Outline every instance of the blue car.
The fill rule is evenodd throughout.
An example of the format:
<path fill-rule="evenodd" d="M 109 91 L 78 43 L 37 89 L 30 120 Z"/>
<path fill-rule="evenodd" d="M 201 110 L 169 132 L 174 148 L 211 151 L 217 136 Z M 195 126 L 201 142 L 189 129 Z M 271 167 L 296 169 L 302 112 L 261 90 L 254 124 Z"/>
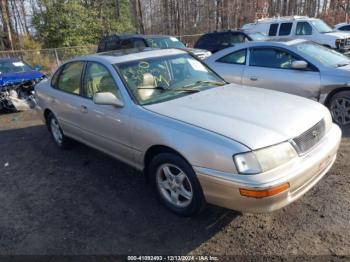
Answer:
<path fill-rule="evenodd" d="M 22 61 L 18 59 L 10 58 L 4 58 L 0 60 L 0 111 L 3 109 L 18 109 L 19 105 L 23 105 L 24 102 L 29 101 L 32 95 L 31 94 L 34 89 L 34 85 L 39 82 L 46 77 L 43 73 L 39 72 L 40 67 L 33 68 L 29 65 Z"/>
<path fill-rule="evenodd" d="M 36 83 L 43 79 L 45 76 L 43 73 L 39 72 L 40 68 L 39 67 L 33 68 L 24 62 L 20 60 L 11 58 L 6 58 L 4 59 L 0 59 L 0 87 L 11 85 L 15 85 L 20 84 L 31 82 L 32 83 Z"/>

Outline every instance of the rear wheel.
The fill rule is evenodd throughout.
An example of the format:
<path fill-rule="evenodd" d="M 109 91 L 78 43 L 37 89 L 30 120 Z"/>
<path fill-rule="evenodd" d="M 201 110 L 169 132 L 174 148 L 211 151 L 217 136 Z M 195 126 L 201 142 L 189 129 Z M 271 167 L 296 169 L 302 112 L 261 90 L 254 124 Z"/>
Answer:
<path fill-rule="evenodd" d="M 329 104 L 329 108 L 333 118 L 336 123 L 343 126 L 350 124 L 350 91 L 341 91 L 332 96 L 332 97 Z"/>
<path fill-rule="evenodd" d="M 50 113 L 47 118 L 47 124 L 50 132 L 55 143 L 58 147 L 62 149 L 67 148 L 70 142 L 69 138 L 65 136 L 62 130 L 56 117 L 51 113 Z"/>
<path fill-rule="evenodd" d="M 178 215 L 189 216 L 199 212 L 205 204 L 205 202 L 201 186 L 191 166 L 181 157 L 173 153 L 162 153 L 152 159 L 149 170 L 153 186 L 160 201 L 169 209 Z"/>

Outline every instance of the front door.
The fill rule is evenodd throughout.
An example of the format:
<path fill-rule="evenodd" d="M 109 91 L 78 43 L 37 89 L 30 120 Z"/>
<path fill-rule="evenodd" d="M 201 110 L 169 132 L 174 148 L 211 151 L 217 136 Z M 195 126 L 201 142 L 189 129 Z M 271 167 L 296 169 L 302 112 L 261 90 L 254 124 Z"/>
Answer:
<path fill-rule="evenodd" d="M 316 100 L 318 100 L 320 92 L 320 75 L 316 67 L 309 64 L 309 68 L 301 70 L 293 69 L 291 66 L 293 61 L 300 60 L 302 58 L 297 57 L 286 50 L 272 47 L 259 47 L 250 49 L 249 63 L 244 72 L 243 80 L 243 84 L 253 86 L 284 92 Z"/>
<path fill-rule="evenodd" d="M 122 107 L 118 107 L 110 105 L 98 105 L 93 102 L 93 97 L 96 92 L 109 92 L 113 94 L 121 100 L 122 98 L 118 87 L 111 73 L 108 68 L 101 64 L 96 62 L 88 62 L 84 73 L 82 87 L 82 95 L 85 99 L 81 104 L 82 111 L 81 118 L 79 122 L 81 126 L 89 135 L 88 144 L 116 157 L 126 162 L 132 161 L 133 157 L 133 151 L 130 145 L 129 111 L 127 106 Z"/>

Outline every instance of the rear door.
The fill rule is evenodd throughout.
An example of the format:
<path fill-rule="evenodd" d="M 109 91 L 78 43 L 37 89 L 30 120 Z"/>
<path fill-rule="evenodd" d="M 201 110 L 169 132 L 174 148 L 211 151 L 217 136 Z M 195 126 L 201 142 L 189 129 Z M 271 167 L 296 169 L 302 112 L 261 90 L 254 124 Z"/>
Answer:
<path fill-rule="evenodd" d="M 85 63 L 84 61 L 75 61 L 64 65 L 57 75 L 53 76 L 52 86 L 53 88 L 48 99 L 50 104 L 49 107 L 53 112 L 57 118 L 65 134 L 69 136 L 80 136 L 82 131 L 79 122 L 80 117 L 81 113 L 80 102 L 84 99 L 80 96 L 81 78 L 82 74 Z"/>
<path fill-rule="evenodd" d="M 284 92 L 301 96 L 315 100 L 318 100 L 320 87 L 320 75 L 318 70 L 312 65 L 310 63 L 308 68 L 304 70 L 298 70 L 291 68 L 292 61 L 301 60 L 303 59 L 284 49 L 272 47 L 257 47 L 250 49 L 249 59 L 249 63 L 246 67 L 243 78 L 243 84 L 253 86 Z"/>

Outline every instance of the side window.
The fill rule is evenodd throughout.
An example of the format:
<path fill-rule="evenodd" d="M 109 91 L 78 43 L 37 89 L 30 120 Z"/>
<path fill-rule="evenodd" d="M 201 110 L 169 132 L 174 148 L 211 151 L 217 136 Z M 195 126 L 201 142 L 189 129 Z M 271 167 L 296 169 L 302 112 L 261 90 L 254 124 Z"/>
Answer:
<path fill-rule="evenodd" d="M 296 35 L 312 35 L 312 29 L 311 25 L 307 22 L 298 22 L 296 28 Z"/>
<path fill-rule="evenodd" d="M 134 47 L 132 41 L 129 39 L 124 39 L 126 40 L 122 40 L 121 43 L 121 48 L 124 49 L 129 49 Z"/>
<path fill-rule="evenodd" d="M 102 65 L 98 63 L 93 62 L 89 62 L 87 65 L 84 76 L 83 83 L 83 96 L 88 98 L 92 98 L 95 93 L 102 92 L 109 92 L 120 98 L 117 86 L 111 74 L 107 68 Z"/>
<path fill-rule="evenodd" d="M 257 49 L 252 49 L 250 53 L 250 66 L 265 67 L 272 68 L 287 69 L 291 69 L 291 65 L 293 61 L 300 60 L 293 56 L 293 55 L 286 51 L 272 48 L 255 48 Z"/>
<path fill-rule="evenodd" d="M 133 42 L 134 48 L 145 48 L 146 46 L 145 41 L 141 39 L 134 39 L 134 44 Z"/>
<path fill-rule="evenodd" d="M 218 33 L 213 40 L 214 40 L 216 45 L 223 46 L 230 46 L 231 42 L 231 34 L 227 33 Z"/>
<path fill-rule="evenodd" d="M 85 63 L 80 61 L 78 62 L 72 62 L 65 65 L 63 69 L 61 74 L 59 76 L 57 83 L 57 89 L 70 93 L 76 94 L 79 95 L 80 91 L 80 83 L 82 71 Z"/>
<path fill-rule="evenodd" d="M 292 27 L 293 23 L 281 23 L 279 31 L 279 36 L 286 36 L 290 34 L 291 32 Z"/>
<path fill-rule="evenodd" d="M 117 42 L 113 40 L 110 40 L 106 42 L 105 45 L 105 50 L 108 51 L 119 49 L 118 48 Z"/>
<path fill-rule="evenodd" d="M 245 42 L 245 38 L 246 38 L 244 34 L 238 33 L 234 33 L 232 34 L 231 35 L 231 43 L 241 43 Z"/>
<path fill-rule="evenodd" d="M 350 25 L 345 25 L 347 26 L 343 26 L 338 29 L 338 30 L 345 31 L 350 31 Z"/>
<path fill-rule="evenodd" d="M 246 62 L 246 49 L 243 49 L 229 54 L 217 60 L 219 62 L 233 64 L 237 64 L 244 65 Z"/>
<path fill-rule="evenodd" d="M 197 43 L 196 46 L 201 47 L 203 47 L 208 46 L 208 41 L 210 41 L 211 37 L 210 39 L 210 35 L 204 35 L 201 37 L 200 38 Z"/>
<path fill-rule="evenodd" d="M 54 74 L 51 79 L 51 85 L 53 88 L 57 88 L 58 83 L 58 79 L 60 74 L 62 70 L 62 67 L 60 67 Z"/>
<path fill-rule="evenodd" d="M 269 32 L 269 36 L 276 36 L 278 27 L 279 24 L 277 23 L 273 23 L 275 24 L 271 24 L 270 27 Z"/>

